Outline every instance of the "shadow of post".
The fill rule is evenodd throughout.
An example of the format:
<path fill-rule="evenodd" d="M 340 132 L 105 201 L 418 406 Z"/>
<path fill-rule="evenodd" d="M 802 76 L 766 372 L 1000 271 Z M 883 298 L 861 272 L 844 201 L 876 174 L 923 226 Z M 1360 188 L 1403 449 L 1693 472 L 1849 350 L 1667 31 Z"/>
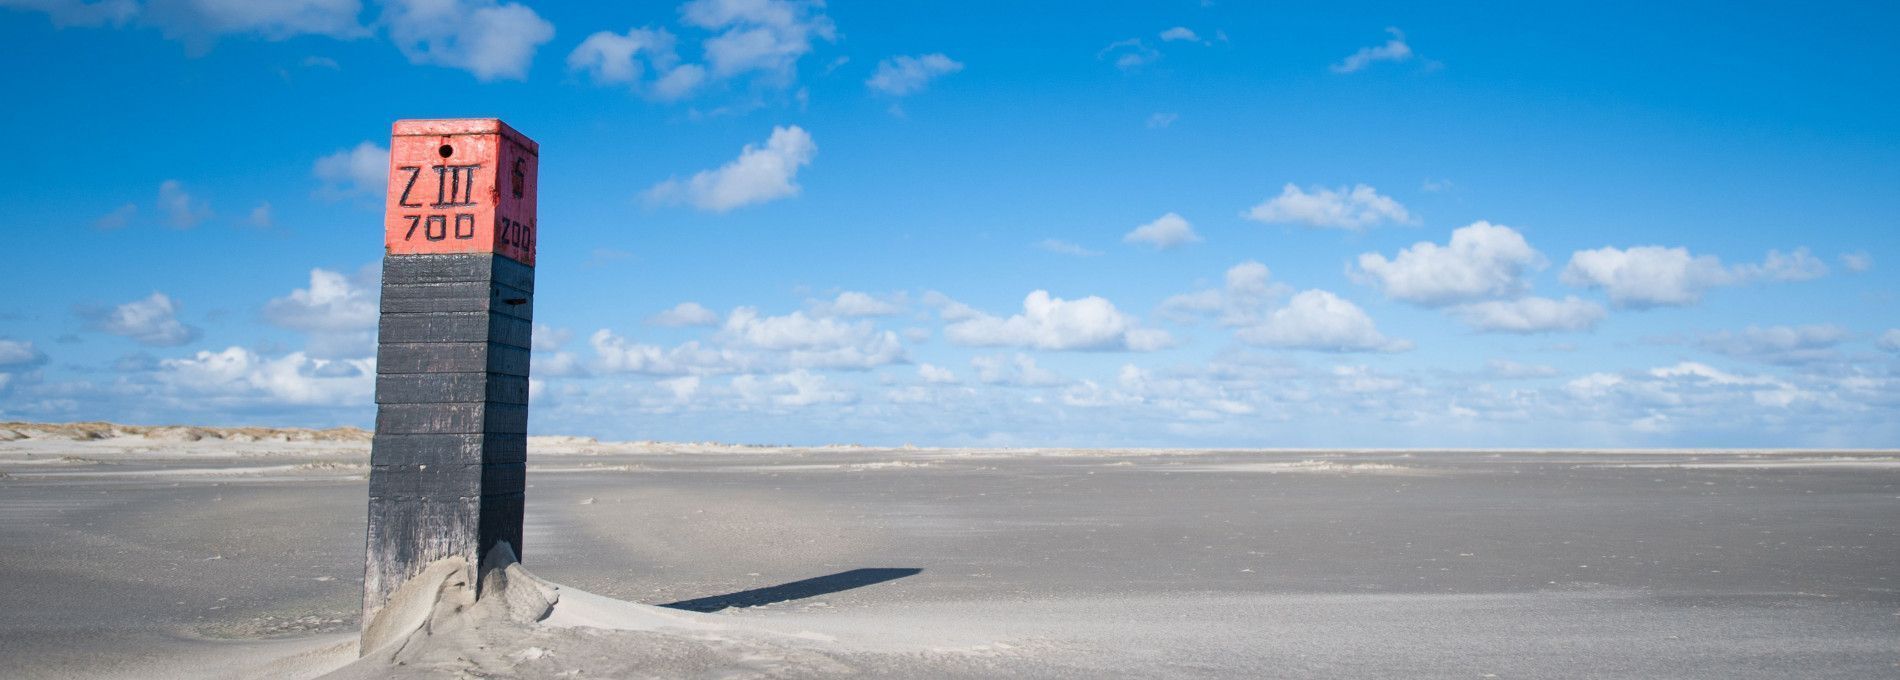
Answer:
<path fill-rule="evenodd" d="M 860 568 L 828 575 L 761 588 L 658 605 L 663 607 L 709 613 L 728 608 L 751 607 L 818 596 L 862 587 L 915 575 L 923 570 L 916 568 Z"/>

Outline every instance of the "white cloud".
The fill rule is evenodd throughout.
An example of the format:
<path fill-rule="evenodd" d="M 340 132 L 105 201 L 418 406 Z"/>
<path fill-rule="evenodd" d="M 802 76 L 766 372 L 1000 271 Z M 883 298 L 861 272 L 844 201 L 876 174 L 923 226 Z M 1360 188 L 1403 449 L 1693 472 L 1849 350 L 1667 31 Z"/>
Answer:
<path fill-rule="evenodd" d="M 320 182 L 318 195 L 332 200 L 350 196 L 370 196 L 380 198 L 386 190 L 389 173 L 389 149 L 373 142 L 364 141 L 352 148 L 340 150 L 320 158 L 314 163 L 313 174 Z"/>
<path fill-rule="evenodd" d="M 631 373 L 671 376 L 693 374 L 712 374 L 731 373 L 751 370 L 756 361 L 750 356 L 734 350 L 708 347 L 696 341 L 689 341 L 670 349 L 630 341 L 606 329 L 600 329 L 590 336 L 589 343 L 595 354 L 595 369 L 604 373 Z"/>
<path fill-rule="evenodd" d="M 722 32 L 703 42 L 704 54 L 714 76 L 724 78 L 750 72 L 760 72 L 787 83 L 799 58 L 810 52 L 814 39 L 835 40 L 835 27 L 829 18 L 821 13 L 822 3 L 779 0 L 691 0 L 680 7 L 682 20 L 689 25 Z"/>
<path fill-rule="evenodd" d="M 740 207 L 796 196 L 802 188 L 795 182 L 800 168 L 810 163 L 818 150 L 810 135 L 800 127 L 775 127 L 764 147 L 747 144 L 737 159 L 717 169 L 698 172 L 685 182 L 672 178 L 646 191 L 647 200 L 662 203 L 685 201 L 703 210 L 721 213 Z"/>
<path fill-rule="evenodd" d="M 1575 252 L 1560 279 L 1569 286 L 1604 289 L 1614 304 L 1625 307 L 1683 306 L 1697 303 L 1707 288 L 1735 283 L 1736 277 L 1715 256 L 1692 256 L 1687 249 L 1679 247 L 1639 246 L 1626 249 L 1610 247 Z"/>
<path fill-rule="evenodd" d="M 0 339 L 0 370 L 16 370 L 20 368 L 34 366 L 45 363 L 46 355 L 35 347 L 31 341 L 21 341 Z"/>
<path fill-rule="evenodd" d="M 1136 319 L 1119 311 L 1108 300 L 1094 296 L 1071 301 L 1051 297 L 1047 291 L 1035 290 L 1025 298 L 1023 313 L 1004 318 L 979 313 L 974 317 L 953 323 L 945 328 L 945 335 L 952 343 L 968 346 L 1011 346 L 1053 350 L 1114 350 L 1151 351 L 1171 346 L 1174 340 L 1164 331 L 1140 327 Z"/>
<path fill-rule="evenodd" d="M 1123 237 L 1124 243 L 1147 243 L 1158 249 L 1165 250 L 1188 244 L 1201 242 L 1202 238 L 1194 231 L 1191 225 L 1186 219 L 1175 213 L 1169 212 L 1151 222 L 1138 226 Z"/>
<path fill-rule="evenodd" d="M 1561 300 L 1537 297 L 1485 301 L 1461 305 L 1452 308 L 1450 312 L 1475 329 L 1482 331 L 1526 334 L 1565 331 L 1569 332 L 1590 330 L 1607 315 L 1605 309 L 1596 303 L 1570 296 Z"/>
<path fill-rule="evenodd" d="M 244 348 L 233 346 L 220 352 L 200 351 L 189 357 L 162 360 L 157 378 L 160 383 L 194 398 L 255 404 L 259 402 L 287 405 L 359 405 L 371 401 L 374 384 L 374 365 L 371 359 L 331 360 L 316 359 L 299 352 L 270 360 Z"/>
<path fill-rule="evenodd" d="M 1230 268 L 1224 273 L 1222 289 L 1209 289 L 1172 296 L 1164 300 L 1158 309 L 1163 316 L 1182 322 L 1192 321 L 1195 317 L 1218 314 L 1221 324 L 1231 326 L 1253 325 L 1261 321 L 1267 308 L 1272 302 L 1291 291 L 1288 286 L 1272 281 L 1270 268 L 1256 261 L 1245 261 Z"/>
<path fill-rule="evenodd" d="M 1362 48 L 1339 63 L 1330 67 L 1333 72 L 1342 74 L 1357 72 L 1376 62 L 1402 62 L 1410 59 L 1415 55 L 1405 40 L 1404 33 L 1395 27 L 1389 27 L 1385 30 L 1392 36 L 1382 45 Z"/>
<path fill-rule="evenodd" d="M 122 25 L 138 14 L 140 8 L 137 0 L 100 0 L 89 2 L 85 0 L 0 0 L 0 7 L 45 13 L 57 27 L 82 26 Z"/>
<path fill-rule="evenodd" d="M 137 206 L 131 203 L 127 203 L 96 220 L 92 225 L 97 229 L 110 231 L 126 227 L 137 214 Z"/>
<path fill-rule="evenodd" d="M 648 318 L 647 322 L 654 325 L 670 327 L 706 326 L 719 325 L 720 315 L 694 301 L 685 301 Z"/>
<path fill-rule="evenodd" d="M 164 212 L 168 224 L 174 228 L 187 229 L 196 225 L 211 215 L 208 205 L 190 195 L 179 180 L 167 180 L 161 183 L 158 194 L 157 205 Z"/>
<path fill-rule="evenodd" d="M 903 345 L 894 332 L 877 330 L 869 321 L 847 322 L 832 318 L 814 318 L 797 311 L 783 316 L 762 316 L 752 307 L 740 307 L 731 312 L 719 333 L 719 339 L 734 347 L 782 352 L 787 365 L 797 368 L 819 368 L 859 370 L 902 361 L 904 357 Z"/>
<path fill-rule="evenodd" d="M 796 370 L 785 373 L 763 377 L 752 375 L 735 376 L 729 383 L 741 401 L 752 404 L 791 408 L 830 403 L 848 403 L 856 400 L 856 395 L 832 385 L 826 376 L 803 370 Z"/>
<path fill-rule="evenodd" d="M 953 384 L 959 381 L 953 372 L 946 368 L 940 367 L 927 363 L 920 363 L 917 368 L 918 375 L 925 383 L 940 384 Z M 0 361 L 1 365 L 5 361 Z"/>
<path fill-rule="evenodd" d="M 1150 115 L 1146 122 L 1146 126 L 1151 129 L 1164 129 L 1170 127 L 1179 117 L 1179 113 L 1165 112 L 1157 112 Z"/>
<path fill-rule="evenodd" d="M 1402 251 L 1390 261 L 1379 253 L 1365 253 L 1358 257 L 1359 271 L 1379 286 L 1388 297 L 1425 305 L 1442 305 L 1494 297 L 1514 296 L 1527 291 L 1530 285 L 1524 278 L 1526 272 L 1546 267 L 1548 262 L 1518 232 L 1508 227 L 1480 221 L 1454 231 L 1447 246 L 1422 241 Z"/>
<path fill-rule="evenodd" d="M 1626 249 L 1609 247 L 1574 252 L 1561 278 L 1564 283 L 1575 287 L 1604 289 L 1614 304 L 1624 307 L 1686 306 L 1699 302 L 1704 292 L 1711 288 L 1757 281 L 1788 282 L 1811 280 L 1827 274 L 1827 266 L 1802 246 L 1785 255 L 1775 250 L 1768 251 L 1763 262 L 1726 266 L 1716 256 L 1695 256 L 1683 247 L 1637 246 Z"/>
<path fill-rule="evenodd" d="M 557 328 L 543 323 L 537 323 L 532 326 L 531 344 L 533 355 L 533 372 L 539 377 L 568 377 L 586 375 L 579 358 L 573 353 L 563 349 L 572 336 L 571 330 Z"/>
<path fill-rule="evenodd" d="M 1092 257 L 1102 255 L 1102 252 L 1090 249 L 1075 243 L 1053 238 L 1047 238 L 1033 245 L 1038 249 L 1058 254 L 1080 257 Z"/>
<path fill-rule="evenodd" d="M 926 306 L 936 309 L 941 319 L 946 322 L 958 322 L 983 316 L 982 312 L 966 304 L 953 299 L 938 291 L 933 290 L 924 292 L 922 301 Z"/>
<path fill-rule="evenodd" d="M 657 70 L 664 71 L 676 64 L 675 37 L 664 29 L 632 28 L 625 34 L 604 31 L 591 34 L 567 56 L 567 65 L 570 70 L 587 72 L 595 82 L 605 84 L 632 84 L 641 80 L 643 73 L 642 56 Z"/>
<path fill-rule="evenodd" d="M 465 70 L 484 81 L 499 79 L 526 79 L 535 51 L 554 36 L 554 27 L 526 5 L 515 3 L 500 3 L 495 0 L 387 0 L 381 19 L 395 45 L 412 63 L 437 65 Z"/>
<path fill-rule="evenodd" d="M 273 325 L 303 332 L 311 335 L 310 354 L 317 357 L 362 356 L 371 351 L 371 333 L 376 325 L 379 309 L 373 281 L 353 281 L 344 274 L 319 268 L 311 270 L 309 287 L 294 290 L 287 296 L 271 299 L 262 309 L 263 318 Z"/>
<path fill-rule="evenodd" d="M 1736 269 L 1739 278 L 1789 282 L 1812 280 L 1826 275 L 1829 270 L 1825 263 L 1813 256 L 1809 249 L 1801 247 L 1785 255 L 1776 250 L 1770 250 L 1761 264 L 1739 265 Z"/>
<path fill-rule="evenodd" d="M 176 317 L 178 306 L 172 299 L 161 292 L 154 292 L 151 296 L 119 305 L 109 312 L 87 313 L 93 328 L 108 333 L 130 338 L 141 343 L 154 346 L 176 346 L 185 344 L 199 338 L 200 331 L 179 321 Z"/>
<path fill-rule="evenodd" d="M 274 0 L 269 2 L 237 0 L 152 0 L 145 8 L 146 18 L 160 27 L 168 37 L 202 40 L 219 34 L 252 34 L 271 40 L 281 40 L 300 35 L 322 35 L 340 38 L 356 37 L 368 33 L 358 20 L 362 7 L 360 0 Z"/>
<path fill-rule="evenodd" d="M 1163 42 L 1184 41 L 1197 42 L 1201 40 L 1195 32 L 1186 27 L 1176 26 L 1159 33 L 1159 37 Z"/>
<path fill-rule="evenodd" d="M 1889 329 L 1880 335 L 1875 344 L 1879 348 L 1889 352 L 1895 352 L 1900 353 L 1900 329 Z"/>
<path fill-rule="evenodd" d="M 961 71 L 965 66 L 941 53 L 933 53 L 914 57 L 901 55 L 885 59 L 879 62 L 874 73 L 865 83 L 870 89 L 895 97 L 901 97 L 923 90 L 932 79 Z"/>
<path fill-rule="evenodd" d="M 1259 222 L 1299 224 L 1320 228 L 1336 228 L 1356 230 L 1387 223 L 1408 223 L 1414 220 L 1405 207 L 1392 198 L 1378 194 L 1373 187 L 1363 184 L 1333 189 L 1314 187 L 1310 193 L 1288 182 L 1280 195 L 1252 207 L 1243 217 Z"/>
<path fill-rule="evenodd" d="M 1410 350 L 1412 342 L 1387 338 L 1377 330 L 1371 318 L 1358 306 L 1327 291 L 1312 289 L 1295 294 L 1285 307 L 1275 310 L 1261 324 L 1240 329 L 1235 335 L 1242 341 L 1263 346 L 1336 352 L 1381 351 L 1392 352 Z"/>
<path fill-rule="evenodd" d="M 1137 38 L 1115 41 L 1098 52 L 1097 59 L 1112 59 L 1116 67 L 1126 72 L 1135 70 L 1160 58 L 1161 53 Z"/>
<path fill-rule="evenodd" d="M 1873 257 L 1865 251 L 1855 251 L 1857 252 L 1843 253 L 1839 257 L 1844 268 L 1851 272 L 1865 272 L 1873 267 Z"/>
<path fill-rule="evenodd" d="M 859 291 L 843 291 L 830 301 L 814 301 L 812 305 L 813 313 L 821 317 L 875 317 L 895 315 L 903 311 L 904 307 L 901 295 L 890 299 L 882 299 Z"/>
<path fill-rule="evenodd" d="M 1021 353 L 1010 355 L 991 355 L 972 357 L 971 364 L 977 372 L 977 379 L 984 383 L 1023 387 L 1045 387 L 1066 384 L 1067 380 L 1054 372 L 1039 366 L 1032 357 Z"/>
<path fill-rule="evenodd" d="M 1798 364 L 1839 358 L 1833 349 L 1851 335 L 1844 327 L 1833 325 L 1781 326 L 1764 327 L 1751 326 L 1739 332 L 1723 331 L 1702 336 L 1697 344 L 1706 350 L 1734 357 L 1753 359 L 1781 364 Z"/>

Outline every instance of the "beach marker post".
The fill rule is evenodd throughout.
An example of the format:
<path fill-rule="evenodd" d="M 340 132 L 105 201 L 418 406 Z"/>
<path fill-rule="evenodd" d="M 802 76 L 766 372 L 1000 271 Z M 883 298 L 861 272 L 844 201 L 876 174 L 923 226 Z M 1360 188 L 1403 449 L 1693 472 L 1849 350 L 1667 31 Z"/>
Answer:
<path fill-rule="evenodd" d="M 522 550 L 526 439 L 536 240 L 537 144 L 498 119 L 398 120 L 392 127 L 377 356 L 376 427 L 371 449 L 363 619 L 365 627 L 399 587 L 434 561 L 459 555 L 466 560 L 468 583 L 479 584 L 481 558 L 501 540 L 509 543 L 518 556 Z"/>

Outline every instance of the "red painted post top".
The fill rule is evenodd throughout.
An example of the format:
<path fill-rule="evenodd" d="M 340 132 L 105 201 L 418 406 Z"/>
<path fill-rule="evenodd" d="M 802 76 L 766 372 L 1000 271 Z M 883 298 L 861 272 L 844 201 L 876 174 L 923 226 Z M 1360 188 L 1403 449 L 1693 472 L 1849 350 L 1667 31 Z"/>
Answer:
<path fill-rule="evenodd" d="M 393 124 L 385 228 L 386 254 L 495 253 L 531 266 L 535 264 L 538 144 L 497 119 L 460 119 L 402 120 Z"/>

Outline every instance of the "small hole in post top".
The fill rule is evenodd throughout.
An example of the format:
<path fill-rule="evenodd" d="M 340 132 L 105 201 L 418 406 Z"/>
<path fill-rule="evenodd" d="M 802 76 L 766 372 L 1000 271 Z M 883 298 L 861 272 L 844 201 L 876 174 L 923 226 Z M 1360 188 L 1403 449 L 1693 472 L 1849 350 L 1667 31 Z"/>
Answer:
<path fill-rule="evenodd" d="M 443 158 L 448 158 L 452 156 L 454 152 L 453 146 L 445 144 L 440 146 L 438 151 L 440 156 Z"/>

